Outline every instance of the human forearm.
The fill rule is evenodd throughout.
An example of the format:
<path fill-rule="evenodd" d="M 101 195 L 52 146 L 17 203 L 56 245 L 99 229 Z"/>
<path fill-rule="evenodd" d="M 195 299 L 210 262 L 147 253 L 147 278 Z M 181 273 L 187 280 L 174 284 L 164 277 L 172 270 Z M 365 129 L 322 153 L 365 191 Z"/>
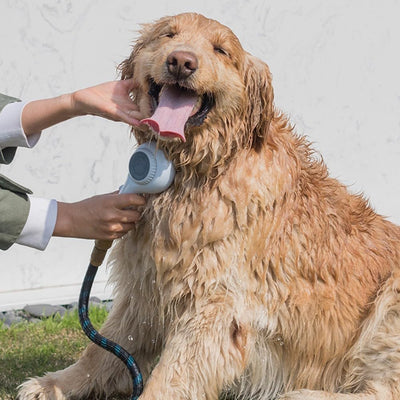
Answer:
<path fill-rule="evenodd" d="M 110 194 L 99 195 L 74 203 L 66 203 L 29 196 L 30 206 L 28 216 L 24 218 L 19 228 L 17 222 L 11 224 L 12 230 L 17 238 L 16 243 L 43 251 L 47 246 L 52 236 L 81 238 L 90 239 L 113 240 L 122 236 L 130 230 L 140 218 L 140 213 L 137 208 L 143 206 L 145 202 L 144 198 L 135 194 L 122 194 L 112 193 Z M 7 245 L 4 226 L 0 226 L 0 248 L 5 249 L 10 246 L 12 242 Z M 21 197 L 16 197 L 15 201 L 19 201 Z"/>
<path fill-rule="evenodd" d="M 71 94 L 67 94 L 52 98 L 32 101 L 26 104 L 23 110 L 21 118 L 22 126 L 26 136 L 29 136 L 37 133 L 49 127 L 57 124 L 75 116 L 72 104 Z"/>
<path fill-rule="evenodd" d="M 32 101 L 25 106 L 22 115 L 22 126 L 27 136 L 37 133 L 49 127 L 76 116 L 89 115 L 95 115 L 115 121 L 122 121 L 131 125 L 137 125 L 142 117 L 137 107 L 130 98 L 130 93 L 135 87 L 135 82 L 131 79 L 124 81 L 114 81 L 108 82 L 95 86 L 79 90 L 69 94 L 65 94 L 54 98 Z"/>

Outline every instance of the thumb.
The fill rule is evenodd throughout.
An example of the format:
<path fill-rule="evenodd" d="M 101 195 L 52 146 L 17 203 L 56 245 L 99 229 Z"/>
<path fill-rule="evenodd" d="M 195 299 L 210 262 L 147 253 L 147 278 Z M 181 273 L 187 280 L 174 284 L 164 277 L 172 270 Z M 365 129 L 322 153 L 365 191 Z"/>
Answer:
<path fill-rule="evenodd" d="M 133 78 L 128 78 L 130 79 L 123 80 L 124 83 L 128 91 L 132 91 L 131 90 L 138 87 L 139 86 L 137 81 Z"/>

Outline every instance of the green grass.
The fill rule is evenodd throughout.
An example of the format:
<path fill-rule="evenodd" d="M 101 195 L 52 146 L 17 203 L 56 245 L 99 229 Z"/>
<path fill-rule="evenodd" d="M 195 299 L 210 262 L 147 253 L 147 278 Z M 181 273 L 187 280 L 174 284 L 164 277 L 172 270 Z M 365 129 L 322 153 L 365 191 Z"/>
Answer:
<path fill-rule="evenodd" d="M 62 369 L 74 363 L 90 341 L 80 327 L 77 310 L 62 317 L 57 316 L 35 323 L 23 322 L 12 326 L 8 329 L 0 322 L 0 400 L 14 400 L 17 393 L 17 387 L 29 377 L 42 375 L 46 372 Z M 103 307 L 91 307 L 89 314 L 92 323 L 97 330 L 107 317 L 107 310 Z"/>
<path fill-rule="evenodd" d="M 68 313 L 63 317 L 57 316 L 43 320 L 37 323 L 31 323 L 23 322 L 7 328 L 0 322 L 0 400 L 15 400 L 17 393 L 17 387 L 29 377 L 40 376 L 47 372 L 66 368 L 77 360 L 81 353 L 90 342 L 81 329 L 77 309 L 73 312 Z M 90 307 L 89 316 L 94 327 L 98 330 L 107 317 L 107 310 L 103 307 Z M 128 397 L 110 397 L 109 400 L 128 400 Z"/>

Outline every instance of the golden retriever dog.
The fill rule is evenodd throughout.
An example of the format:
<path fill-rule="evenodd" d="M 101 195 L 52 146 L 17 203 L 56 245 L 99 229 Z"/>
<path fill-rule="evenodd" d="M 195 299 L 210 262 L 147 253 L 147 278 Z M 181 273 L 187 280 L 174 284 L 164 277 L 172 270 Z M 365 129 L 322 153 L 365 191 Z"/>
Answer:
<path fill-rule="evenodd" d="M 342 184 L 328 176 L 327 168 L 304 137 L 298 136 L 285 115 L 274 107 L 270 71 L 265 63 L 245 52 L 236 36 L 227 27 L 200 15 L 188 13 L 162 19 L 144 27 L 129 58 L 121 63 L 122 79 L 134 77 L 139 86 L 132 95 L 147 119 L 135 132 L 139 144 L 154 138 L 176 167 L 176 177 L 171 187 L 160 195 L 149 195 L 142 217 L 136 228 L 116 243 L 113 250 L 111 280 L 115 288 L 114 306 L 101 330 L 102 334 L 120 344 L 133 354 L 146 380 L 141 400 L 215 400 L 224 395 L 231 399 L 298 400 L 400 400 L 400 228 L 375 213 L 361 195 L 351 194 Z M 19 395 L 20 400 L 81 399 L 132 393 L 131 379 L 124 364 L 113 355 L 91 343 L 76 363 L 66 369 L 29 380 L 22 385 Z"/>

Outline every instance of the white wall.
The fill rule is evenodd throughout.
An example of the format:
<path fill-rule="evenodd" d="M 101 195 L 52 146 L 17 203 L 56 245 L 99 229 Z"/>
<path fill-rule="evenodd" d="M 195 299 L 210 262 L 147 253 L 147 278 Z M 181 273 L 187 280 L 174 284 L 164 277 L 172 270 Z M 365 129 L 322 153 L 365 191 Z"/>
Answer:
<path fill-rule="evenodd" d="M 337 177 L 355 192 L 364 191 L 377 211 L 400 224 L 400 180 L 399 176 L 400 150 L 400 23 L 400 1 L 338 0 L 327 2 L 316 0 L 274 0 L 204 1 L 182 0 L 159 1 L 105 0 L 0 0 L 0 91 L 24 99 L 43 98 L 116 78 L 116 67 L 129 53 L 140 23 L 149 22 L 162 16 L 187 11 L 196 11 L 218 20 L 232 28 L 248 51 L 267 61 L 273 73 L 276 104 L 291 116 L 300 133 L 308 135 L 325 159 L 333 176 Z M 13 165 L 1 168 L 1 172 L 32 188 L 37 196 L 52 197 L 64 201 L 73 201 L 116 189 L 125 178 L 127 161 L 133 144 L 126 126 L 90 117 L 86 117 L 64 123 L 45 132 L 34 150 L 19 149 Z M 42 252 L 17 246 L 0 254 L 0 310 L 36 302 L 64 302 L 77 299 L 92 245 L 89 241 L 66 239 L 52 239 L 46 251 Z M 103 289 L 107 274 L 103 266 L 93 294 L 109 296 L 109 289 Z"/>

